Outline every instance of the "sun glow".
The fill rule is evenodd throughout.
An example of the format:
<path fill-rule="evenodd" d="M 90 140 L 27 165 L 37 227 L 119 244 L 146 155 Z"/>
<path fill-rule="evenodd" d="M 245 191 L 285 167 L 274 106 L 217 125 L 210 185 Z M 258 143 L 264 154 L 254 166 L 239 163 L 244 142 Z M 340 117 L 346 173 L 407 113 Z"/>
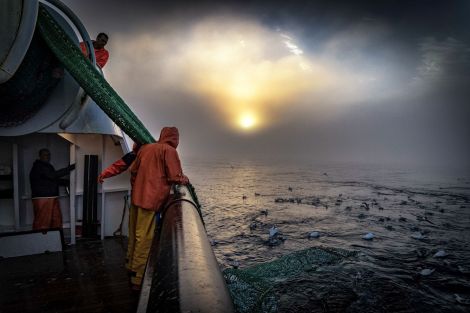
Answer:
<path fill-rule="evenodd" d="M 244 129 L 250 129 L 255 126 L 256 122 L 256 121 L 255 117 L 251 114 L 245 114 L 241 116 L 239 120 L 239 125 Z"/>
<path fill-rule="evenodd" d="M 162 56 L 150 58 L 145 66 L 145 81 L 151 82 L 157 76 L 159 80 L 155 84 L 161 90 L 172 90 L 177 86 L 177 95 L 195 97 L 200 102 L 211 107 L 215 122 L 234 131 L 244 133 L 258 131 L 271 127 L 285 119 L 279 112 L 303 102 L 312 91 L 320 89 L 331 81 L 329 72 L 318 62 L 313 62 L 307 52 L 302 50 L 294 39 L 257 23 L 249 19 L 209 17 L 192 25 L 189 31 L 172 33 L 172 36 L 164 35 L 153 37 L 149 35 L 134 38 L 137 46 L 142 47 L 139 51 L 139 56 L 149 55 Z M 122 65 L 123 72 L 131 70 L 132 66 L 130 62 Z M 137 51 L 126 50 L 129 54 Z"/>

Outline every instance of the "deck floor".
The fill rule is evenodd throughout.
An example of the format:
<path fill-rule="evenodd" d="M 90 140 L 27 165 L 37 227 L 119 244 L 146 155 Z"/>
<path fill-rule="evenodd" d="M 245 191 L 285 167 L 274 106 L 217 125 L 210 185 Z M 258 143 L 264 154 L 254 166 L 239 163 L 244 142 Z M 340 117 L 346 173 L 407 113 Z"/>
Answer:
<path fill-rule="evenodd" d="M 101 312 L 135 312 L 139 295 L 131 291 L 124 263 L 127 241 L 119 238 L 110 238 L 104 240 L 80 241 L 74 246 L 69 246 L 65 251 L 61 252 L 20 257 L 0 259 L 0 313 L 21 312 Z"/>

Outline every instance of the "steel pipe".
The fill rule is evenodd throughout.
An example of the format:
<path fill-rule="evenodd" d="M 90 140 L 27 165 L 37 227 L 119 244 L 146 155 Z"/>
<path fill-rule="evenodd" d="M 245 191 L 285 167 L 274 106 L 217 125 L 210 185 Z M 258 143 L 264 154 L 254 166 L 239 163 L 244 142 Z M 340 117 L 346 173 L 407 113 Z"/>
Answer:
<path fill-rule="evenodd" d="M 211 312 L 230 313 L 234 312 L 233 303 L 207 236 L 199 211 L 191 196 L 188 188 L 184 186 L 178 186 L 169 204 L 163 213 L 163 217 L 154 237 L 147 265 L 137 311 L 138 313 L 151 312 Z"/>

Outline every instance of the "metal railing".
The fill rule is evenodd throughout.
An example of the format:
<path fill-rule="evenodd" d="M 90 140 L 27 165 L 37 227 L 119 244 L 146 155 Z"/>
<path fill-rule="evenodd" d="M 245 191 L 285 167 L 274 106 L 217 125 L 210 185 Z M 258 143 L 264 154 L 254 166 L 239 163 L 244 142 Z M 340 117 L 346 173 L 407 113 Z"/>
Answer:
<path fill-rule="evenodd" d="M 163 217 L 156 231 L 148 260 L 137 311 L 138 313 L 153 312 L 225 312 L 229 313 L 234 312 L 233 303 L 207 236 L 197 203 L 191 196 L 191 190 L 185 186 L 177 186 L 173 195 L 163 213 Z"/>

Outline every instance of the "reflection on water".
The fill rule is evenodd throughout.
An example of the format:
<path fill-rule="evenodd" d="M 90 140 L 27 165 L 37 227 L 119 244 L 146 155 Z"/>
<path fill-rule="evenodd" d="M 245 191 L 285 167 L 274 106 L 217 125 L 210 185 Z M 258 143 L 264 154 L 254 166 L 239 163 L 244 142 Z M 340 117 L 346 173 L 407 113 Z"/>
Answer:
<path fill-rule="evenodd" d="M 327 311 L 362 312 L 468 312 L 470 301 L 470 172 L 423 171 L 374 167 L 281 165 L 258 162 L 193 162 L 186 163 L 185 170 L 196 188 L 203 209 L 208 235 L 213 241 L 215 254 L 223 268 L 236 263 L 242 268 L 269 261 L 288 253 L 316 246 L 330 247 L 358 251 L 358 256 L 333 267 L 326 267 L 282 284 L 276 290 L 280 312 L 323 312 Z M 275 224 L 285 241 L 269 245 L 269 230 Z M 361 238 L 370 231 L 376 236 L 368 242 Z M 433 255 L 443 249 L 447 255 L 441 258 Z M 313 230 L 319 233 L 319 238 L 308 237 Z"/>

